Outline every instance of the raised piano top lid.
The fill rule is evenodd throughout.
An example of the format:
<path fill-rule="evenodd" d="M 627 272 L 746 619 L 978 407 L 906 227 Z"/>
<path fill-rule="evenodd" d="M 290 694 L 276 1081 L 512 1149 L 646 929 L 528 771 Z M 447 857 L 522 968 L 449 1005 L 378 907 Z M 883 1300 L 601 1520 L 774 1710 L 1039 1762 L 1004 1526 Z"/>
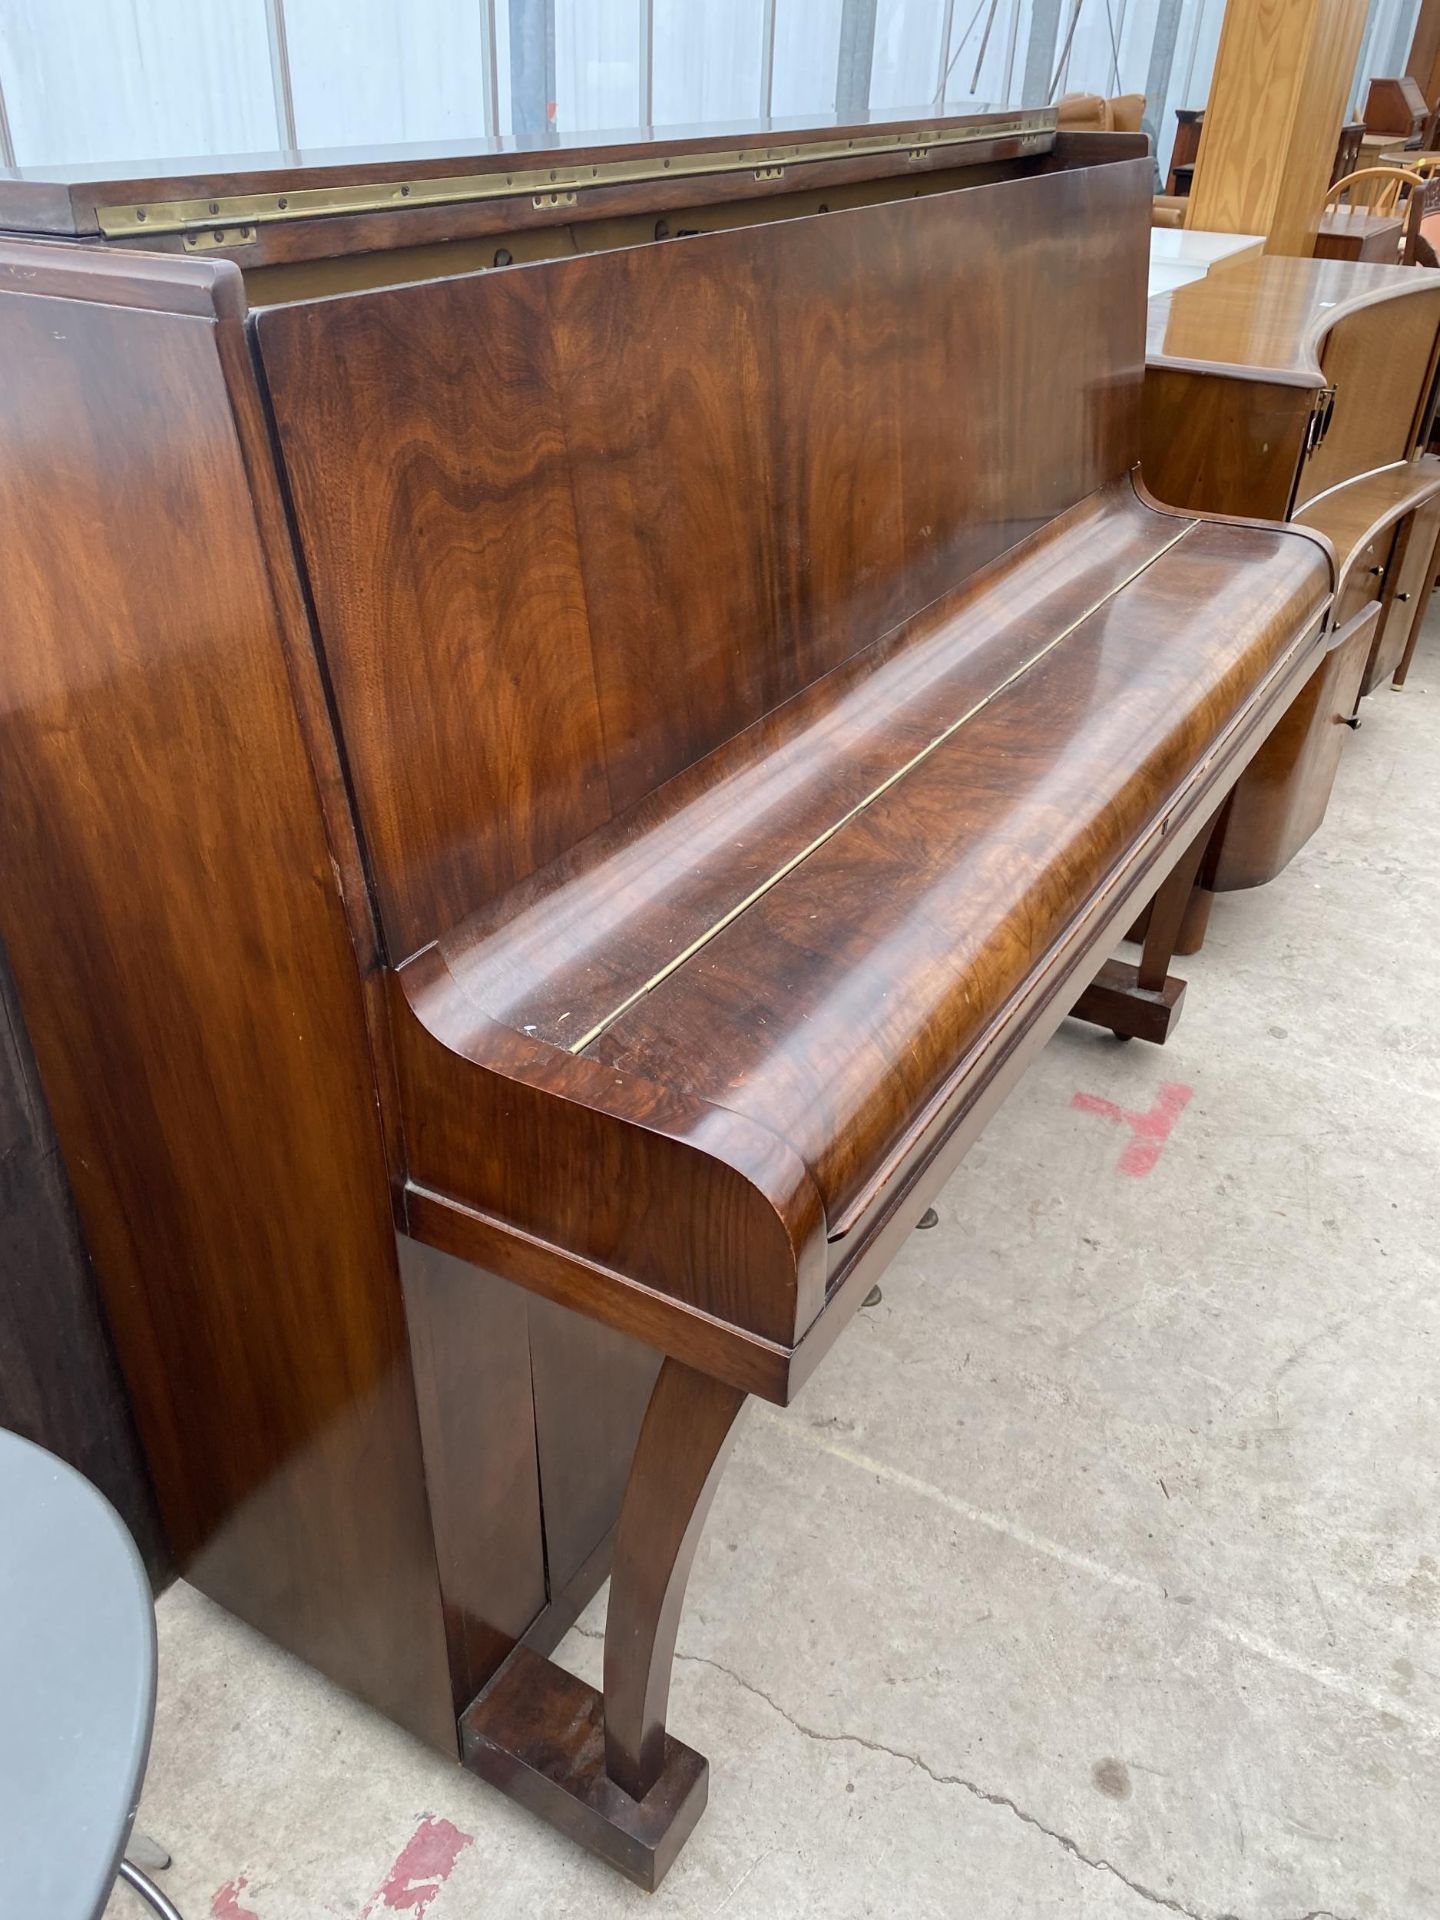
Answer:
<path fill-rule="evenodd" d="M 773 170 L 873 157 L 923 165 L 962 164 L 1004 141 L 1004 156 L 1045 155 L 1055 143 L 1056 115 L 1052 109 L 1031 108 L 953 115 L 912 107 L 843 118 L 834 115 L 675 127 L 484 137 L 466 141 L 0 170 L 0 227 L 13 232 L 143 242 L 147 236 L 222 224 L 288 222 L 325 215 L 405 210 L 526 194 L 580 193 L 646 181 L 743 172 L 774 179 Z"/>
<path fill-rule="evenodd" d="M 1325 335 L 1341 317 L 1366 305 L 1431 289 L 1440 279 L 1435 270 L 1336 260 L 1262 256 L 1231 264 L 1148 302 L 1146 354 L 1148 366 L 1227 373 L 1265 379 L 1277 384 L 1319 388 L 1325 384 L 1319 357 Z"/>

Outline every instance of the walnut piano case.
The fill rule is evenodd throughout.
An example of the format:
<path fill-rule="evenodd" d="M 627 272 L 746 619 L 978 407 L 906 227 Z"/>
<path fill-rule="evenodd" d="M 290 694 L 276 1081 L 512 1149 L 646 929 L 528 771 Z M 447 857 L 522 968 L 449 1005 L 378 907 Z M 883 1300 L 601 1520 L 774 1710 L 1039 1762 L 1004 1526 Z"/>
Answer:
<path fill-rule="evenodd" d="M 1312 534 L 1157 507 L 1137 480 L 1150 167 L 1103 143 L 1081 163 L 875 204 L 245 311 L 234 267 L 15 245 L 4 254 L 0 328 L 36 377 L 4 396 L 0 486 L 23 588 L 5 680 L 1 915 L 171 1525 L 202 1586 L 652 1887 L 704 1808 L 706 1763 L 666 1731 L 669 1668 L 690 1559 L 745 1397 L 790 1400 L 1034 1052 L 1072 1008 L 1105 1019 L 1156 985 L 1097 977 L 1125 926 L 1153 895 L 1182 897 L 1217 808 L 1321 659 L 1333 569 Z M 603 1693 L 544 1656 L 611 1565 Z"/>

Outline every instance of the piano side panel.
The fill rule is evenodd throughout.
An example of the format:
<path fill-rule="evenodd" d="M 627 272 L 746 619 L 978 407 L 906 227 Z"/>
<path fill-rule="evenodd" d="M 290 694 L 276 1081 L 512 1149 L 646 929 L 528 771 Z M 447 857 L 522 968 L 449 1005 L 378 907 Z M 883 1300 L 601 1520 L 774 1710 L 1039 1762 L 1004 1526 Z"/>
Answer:
<path fill-rule="evenodd" d="M 6 640 L 0 670 L 0 921 L 173 1547 L 187 1577 L 238 1614 L 435 1745 L 455 1751 L 445 1647 L 380 1129 L 356 960 L 292 694 L 281 630 L 219 345 L 227 328 L 244 354 L 237 318 L 216 319 L 215 299 L 234 294 L 234 269 L 142 262 L 125 282 L 79 252 L 10 246 L 0 296 L 0 511 L 6 530 Z"/>
<path fill-rule="evenodd" d="M 401 959 L 1131 464 L 1137 458 L 1149 177 L 1144 162 L 1126 161 L 666 243 L 268 310 L 255 318 L 393 960 Z"/>

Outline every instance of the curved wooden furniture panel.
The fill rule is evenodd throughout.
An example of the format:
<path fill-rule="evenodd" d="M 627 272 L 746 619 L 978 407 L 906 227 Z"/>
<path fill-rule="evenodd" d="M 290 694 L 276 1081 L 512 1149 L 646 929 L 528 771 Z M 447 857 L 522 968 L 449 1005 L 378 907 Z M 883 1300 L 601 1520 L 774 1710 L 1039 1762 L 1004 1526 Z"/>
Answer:
<path fill-rule="evenodd" d="M 1369 307 L 1433 294 L 1438 280 L 1424 271 L 1376 264 L 1264 256 L 1245 260 L 1147 302 L 1147 366 L 1255 378 L 1313 389 L 1324 384 L 1323 357 L 1326 339 L 1339 322 Z"/>
<path fill-rule="evenodd" d="M 1331 639 L 1351 627 L 1344 646 L 1333 645 L 1298 702 L 1246 774 L 1216 827 L 1180 951 L 1193 951 L 1201 942 L 1212 891 L 1254 886 L 1277 875 L 1322 822 L 1355 700 L 1397 669 L 1429 595 L 1424 576 L 1436 541 L 1429 503 L 1436 495 L 1433 462 L 1411 458 L 1426 436 L 1436 385 L 1440 314 L 1440 274 L 1419 269 L 1270 258 L 1246 262 L 1149 303 L 1143 442 L 1145 480 L 1157 497 L 1191 509 L 1295 519 L 1325 534 L 1335 545 L 1339 578 Z M 1368 598 L 1379 602 L 1363 643 L 1352 621 Z"/>
<path fill-rule="evenodd" d="M 1331 489 L 1296 511 L 1296 522 L 1326 537 L 1336 554 L 1335 611 L 1326 655 L 1298 700 L 1240 780 L 1204 868 L 1205 885 L 1219 892 L 1261 886 L 1281 872 L 1323 821 L 1350 723 L 1362 698 L 1393 673 L 1428 601 L 1440 517 L 1440 460 L 1425 456 L 1389 466 Z"/>

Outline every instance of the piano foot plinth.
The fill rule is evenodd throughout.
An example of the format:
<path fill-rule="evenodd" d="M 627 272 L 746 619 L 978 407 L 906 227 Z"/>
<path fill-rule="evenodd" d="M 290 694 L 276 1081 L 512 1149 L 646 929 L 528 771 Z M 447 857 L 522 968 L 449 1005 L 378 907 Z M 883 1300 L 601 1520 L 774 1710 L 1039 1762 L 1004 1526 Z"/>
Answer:
<path fill-rule="evenodd" d="M 708 1794 L 708 1764 L 703 1756 L 666 1734 L 661 1768 L 648 1793 L 637 1803 L 605 1773 L 604 1696 L 521 1642 L 460 1721 L 462 1757 L 465 1767 L 651 1892 L 657 1887 L 704 1811 Z"/>
<path fill-rule="evenodd" d="M 705 1807 L 708 1775 L 706 1760 L 668 1734 L 665 1724 L 675 1640 L 691 1564 L 746 1395 L 669 1357 L 656 1380 L 634 1455 L 616 1534 L 605 1636 L 603 1696 L 523 1644 L 519 1644 L 459 1722 L 464 1764 L 650 1890 L 657 1886 Z"/>
<path fill-rule="evenodd" d="M 1166 976 L 1158 990 L 1140 986 L 1137 967 L 1124 961 L 1107 960 L 1099 975 L 1071 1009 L 1073 1017 L 1108 1029 L 1120 1039 L 1138 1038 L 1163 1045 L 1178 1019 L 1187 983 L 1174 976 Z"/>
<path fill-rule="evenodd" d="M 1071 1010 L 1073 1017 L 1110 1029 L 1120 1039 L 1139 1038 L 1162 1045 L 1177 1022 L 1187 983 L 1167 971 L 1192 914 L 1192 899 L 1200 869 L 1218 818 L 1216 814 L 1192 840 L 1160 886 L 1146 912 L 1130 930 L 1143 941 L 1139 966 L 1116 960 L 1108 961 Z M 1208 906 L 1198 928 L 1202 939 Z"/>

